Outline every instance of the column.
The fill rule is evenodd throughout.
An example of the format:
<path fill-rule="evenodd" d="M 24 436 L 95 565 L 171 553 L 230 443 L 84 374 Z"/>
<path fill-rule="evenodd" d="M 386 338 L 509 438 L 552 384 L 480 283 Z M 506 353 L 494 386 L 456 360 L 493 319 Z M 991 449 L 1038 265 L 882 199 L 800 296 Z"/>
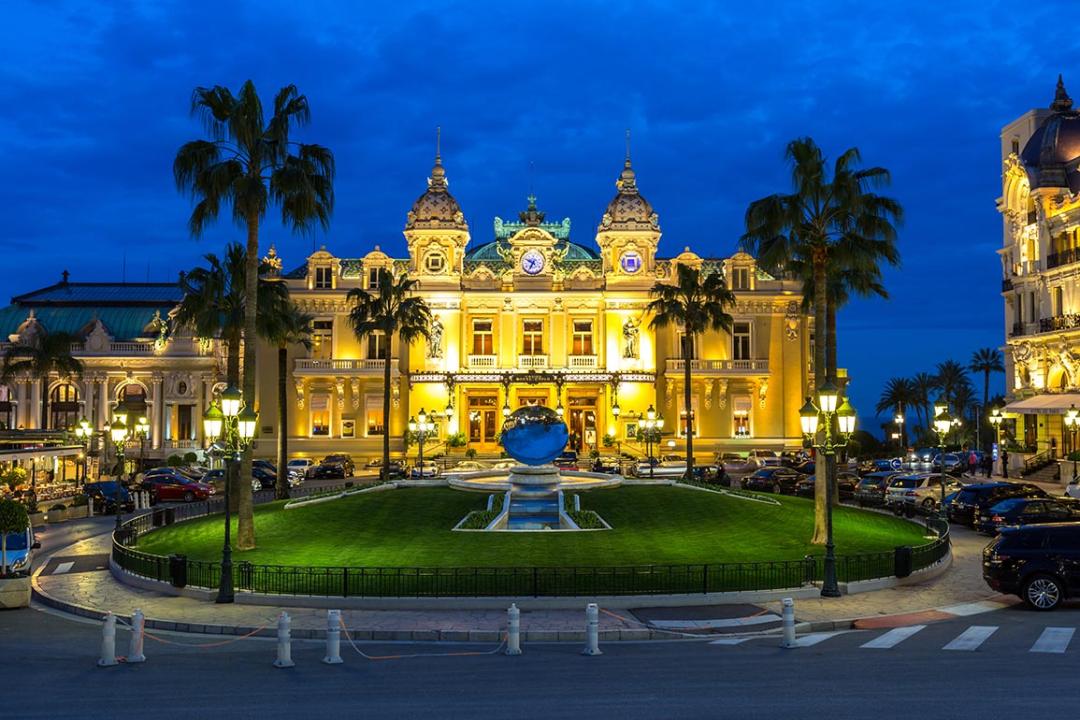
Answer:
<path fill-rule="evenodd" d="M 28 417 L 27 427 L 32 428 L 39 429 L 43 428 L 41 412 L 41 382 L 36 380 L 31 382 L 30 387 L 30 397 L 27 417 Z"/>
<path fill-rule="evenodd" d="M 160 373 L 155 373 L 152 377 L 152 394 L 151 447 L 156 450 L 160 448 L 162 439 L 160 418 L 163 410 L 162 394 L 162 387 L 163 379 Z"/>
<path fill-rule="evenodd" d="M 194 383 L 196 400 L 192 421 L 194 423 L 196 439 L 200 447 L 205 446 L 205 440 L 203 434 L 203 428 L 202 419 L 204 411 L 205 394 L 206 380 L 202 376 L 192 375 L 190 381 Z"/>
<path fill-rule="evenodd" d="M 98 379 L 98 411 L 97 430 L 104 430 L 104 426 L 111 422 L 109 410 L 108 387 L 108 379 L 107 375 L 101 375 Z"/>
<path fill-rule="evenodd" d="M 27 427 L 28 400 L 27 387 L 26 382 L 19 380 L 14 381 L 17 405 L 16 409 L 15 428 Z"/>

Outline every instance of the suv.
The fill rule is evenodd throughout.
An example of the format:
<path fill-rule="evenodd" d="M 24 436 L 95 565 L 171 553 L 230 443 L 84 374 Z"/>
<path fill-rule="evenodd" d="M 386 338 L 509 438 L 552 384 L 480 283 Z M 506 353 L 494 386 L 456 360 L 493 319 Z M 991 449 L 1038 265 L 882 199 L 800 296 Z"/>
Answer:
<path fill-rule="evenodd" d="M 779 494 L 795 494 L 798 483 L 806 477 L 801 473 L 790 468 L 778 467 L 765 467 L 758 469 L 742 479 L 741 484 L 742 488 L 748 490 L 767 491 Z"/>
<path fill-rule="evenodd" d="M 974 527 L 978 532 L 994 535 L 1004 526 L 1039 524 L 1044 523 L 1080 521 L 1080 503 L 1070 498 L 1012 497 L 975 512 Z"/>
<path fill-rule="evenodd" d="M 930 514 L 936 511 L 942 495 L 942 478 L 940 474 L 924 473 L 897 476 L 889 484 L 884 500 L 886 507 L 897 513 L 920 511 Z M 945 482 L 945 496 L 962 488 L 961 484 L 956 480 L 947 476 Z"/>
<path fill-rule="evenodd" d="M 1080 591 L 1080 523 L 1055 523 L 1003 528 L 999 536 L 983 550 L 983 578 L 994 591 L 1017 595 L 1031 608 L 1042 611 L 1051 610 L 1059 606 L 1063 599 Z"/>
<path fill-rule="evenodd" d="M 86 483 L 83 487 L 83 491 L 96 514 L 114 514 L 116 510 L 116 502 L 119 495 L 122 512 L 134 512 L 134 502 L 127 488 L 118 484 L 116 480 L 103 481 Z"/>
<path fill-rule="evenodd" d="M 884 504 L 885 494 L 893 478 L 900 477 L 902 473 L 890 471 L 877 471 L 863 475 L 855 490 L 855 500 L 859 506 L 864 507 L 880 506 Z"/>
<path fill-rule="evenodd" d="M 837 489 L 840 502 L 853 500 L 856 488 L 860 481 L 857 474 L 846 471 L 837 472 Z M 801 497 L 815 498 L 816 479 L 815 475 L 805 475 L 796 483 L 795 494 Z"/>
<path fill-rule="evenodd" d="M 1001 481 L 997 482 L 971 484 L 961 489 L 948 507 L 948 521 L 971 526 L 974 522 L 977 510 L 987 508 L 1009 497 L 1047 497 L 1046 492 L 1032 483 L 1015 483 Z"/>

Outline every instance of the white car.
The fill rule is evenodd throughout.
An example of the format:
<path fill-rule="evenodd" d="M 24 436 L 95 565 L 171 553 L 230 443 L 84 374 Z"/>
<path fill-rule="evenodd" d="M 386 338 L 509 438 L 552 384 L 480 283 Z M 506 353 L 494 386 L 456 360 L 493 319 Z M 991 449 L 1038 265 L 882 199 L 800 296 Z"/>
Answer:
<path fill-rule="evenodd" d="M 717 460 L 727 473 L 742 474 L 751 473 L 759 467 L 757 460 L 751 456 L 744 456 L 738 453 L 728 452 L 722 454 Z"/>
<path fill-rule="evenodd" d="M 1071 480 L 1067 485 L 1065 489 L 1064 495 L 1071 498 L 1080 499 L 1080 477 Z"/>
<path fill-rule="evenodd" d="M 781 458 L 776 452 L 769 450 L 755 450 L 751 452 L 750 457 L 753 458 L 759 467 L 777 467 L 781 466 Z"/>
<path fill-rule="evenodd" d="M 496 470 L 508 470 L 513 468 L 520 464 L 515 461 L 511 460 L 501 460 L 496 462 L 491 465 L 491 469 Z"/>
<path fill-rule="evenodd" d="M 684 475 L 686 471 L 686 461 L 678 457 L 668 455 L 658 459 L 644 459 L 638 462 L 635 468 L 635 474 L 639 477 L 663 478 L 678 477 Z"/>
<path fill-rule="evenodd" d="M 293 458 L 288 461 L 287 466 L 288 477 L 291 485 L 295 477 L 302 480 L 309 468 L 315 465 L 315 460 L 308 458 Z"/>
<path fill-rule="evenodd" d="M 447 472 L 456 473 L 462 473 L 483 471 L 488 469 L 486 465 L 476 461 L 467 460 L 458 463 L 458 464 L 447 470 Z"/>
<path fill-rule="evenodd" d="M 941 496 L 941 474 L 919 473 L 917 474 L 897 477 L 890 483 L 885 496 L 885 506 L 896 512 L 920 510 L 927 513 L 936 512 Z M 952 478 L 947 478 L 945 493 L 947 495 L 961 488 L 962 484 Z"/>
<path fill-rule="evenodd" d="M 410 477 L 415 479 L 426 478 L 432 478 L 438 476 L 440 472 L 438 465 L 433 461 L 428 460 L 420 464 L 414 465 L 410 472 Z"/>

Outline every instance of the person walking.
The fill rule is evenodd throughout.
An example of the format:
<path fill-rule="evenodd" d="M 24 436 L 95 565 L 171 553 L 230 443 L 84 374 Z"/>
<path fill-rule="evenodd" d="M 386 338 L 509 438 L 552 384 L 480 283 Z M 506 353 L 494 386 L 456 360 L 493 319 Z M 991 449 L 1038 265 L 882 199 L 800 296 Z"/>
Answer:
<path fill-rule="evenodd" d="M 978 468 L 978 458 L 973 449 L 971 450 L 967 458 L 968 464 L 968 474 L 973 477 L 976 476 Z"/>

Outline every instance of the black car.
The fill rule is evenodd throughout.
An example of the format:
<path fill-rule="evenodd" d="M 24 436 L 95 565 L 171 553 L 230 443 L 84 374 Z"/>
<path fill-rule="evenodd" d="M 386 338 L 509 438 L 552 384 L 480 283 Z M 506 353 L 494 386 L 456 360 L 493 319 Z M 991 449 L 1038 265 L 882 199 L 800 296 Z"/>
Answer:
<path fill-rule="evenodd" d="M 949 521 L 971 526 L 974 522 L 976 511 L 981 508 L 986 508 L 1008 498 L 1015 497 L 1047 497 L 1046 492 L 1034 484 L 997 481 L 999 482 L 979 483 L 969 485 L 960 490 L 955 499 L 947 507 Z"/>
<path fill-rule="evenodd" d="M 269 470 L 264 466 L 253 466 L 252 471 L 252 477 L 261 484 L 262 489 L 273 489 L 277 481 L 277 474 Z"/>
<path fill-rule="evenodd" d="M 705 465 L 695 465 L 692 471 L 693 479 L 699 482 L 712 483 L 730 486 L 730 478 L 726 473 L 721 465 L 709 464 Z"/>
<path fill-rule="evenodd" d="M 849 472 L 841 472 L 837 474 L 837 487 L 840 501 L 848 501 L 854 498 L 855 492 L 860 479 L 856 474 Z M 800 480 L 796 485 L 795 494 L 801 497 L 813 498 L 815 495 L 815 476 L 811 475 Z"/>
<path fill-rule="evenodd" d="M 319 464 L 309 467 L 304 474 L 307 479 L 319 479 L 323 478 L 342 479 L 353 476 L 355 471 L 355 466 L 350 456 L 345 454 L 332 454 L 325 457 Z"/>
<path fill-rule="evenodd" d="M 1070 498 L 1012 497 L 1001 501 L 991 506 L 977 510 L 974 519 L 974 527 L 977 531 L 989 534 L 996 534 L 1002 527 L 1006 526 L 1061 522 L 1080 521 L 1080 503 Z"/>
<path fill-rule="evenodd" d="M 404 479 L 406 475 L 404 463 L 400 460 L 394 459 L 390 459 L 388 466 L 388 480 L 400 479 Z M 365 465 L 365 469 L 372 470 L 381 471 L 382 463 L 381 459 L 373 459 Z"/>
<path fill-rule="evenodd" d="M 983 577 L 987 584 L 996 591 L 1019 596 L 1029 607 L 1038 610 L 1053 610 L 1067 597 L 1080 594 L 1080 523 L 1055 523 L 1003 528 L 1000 534 L 983 550 Z"/>
<path fill-rule="evenodd" d="M 84 484 L 83 491 L 92 507 L 94 512 L 108 514 L 116 512 L 116 503 L 118 491 L 120 502 L 121 510 L 125 512 L 131 512 L 135 509 L 133 500 L 127 488 L 119 484 L 115 481 L 101 481 Z"/>
<path fill-rule="evenodd" d="M 878 471 L 868 473 L 862 476 L 854 492 L 854 499 L 859 506 L 866 507 L 874 507 L 884 505 L 885 496 L 890 483 L 895 478 L 900 477 L 902 473 L 891 471 Z"/>
<path fill-rule="evenodd" d="M 806 477 L 801 473 L 790 468 L 778 467 L 770 467 L 760 468 L 742 479 L 742 489 L 764 491 L 780 494 L 794 494 L 798 483 Z"/>

